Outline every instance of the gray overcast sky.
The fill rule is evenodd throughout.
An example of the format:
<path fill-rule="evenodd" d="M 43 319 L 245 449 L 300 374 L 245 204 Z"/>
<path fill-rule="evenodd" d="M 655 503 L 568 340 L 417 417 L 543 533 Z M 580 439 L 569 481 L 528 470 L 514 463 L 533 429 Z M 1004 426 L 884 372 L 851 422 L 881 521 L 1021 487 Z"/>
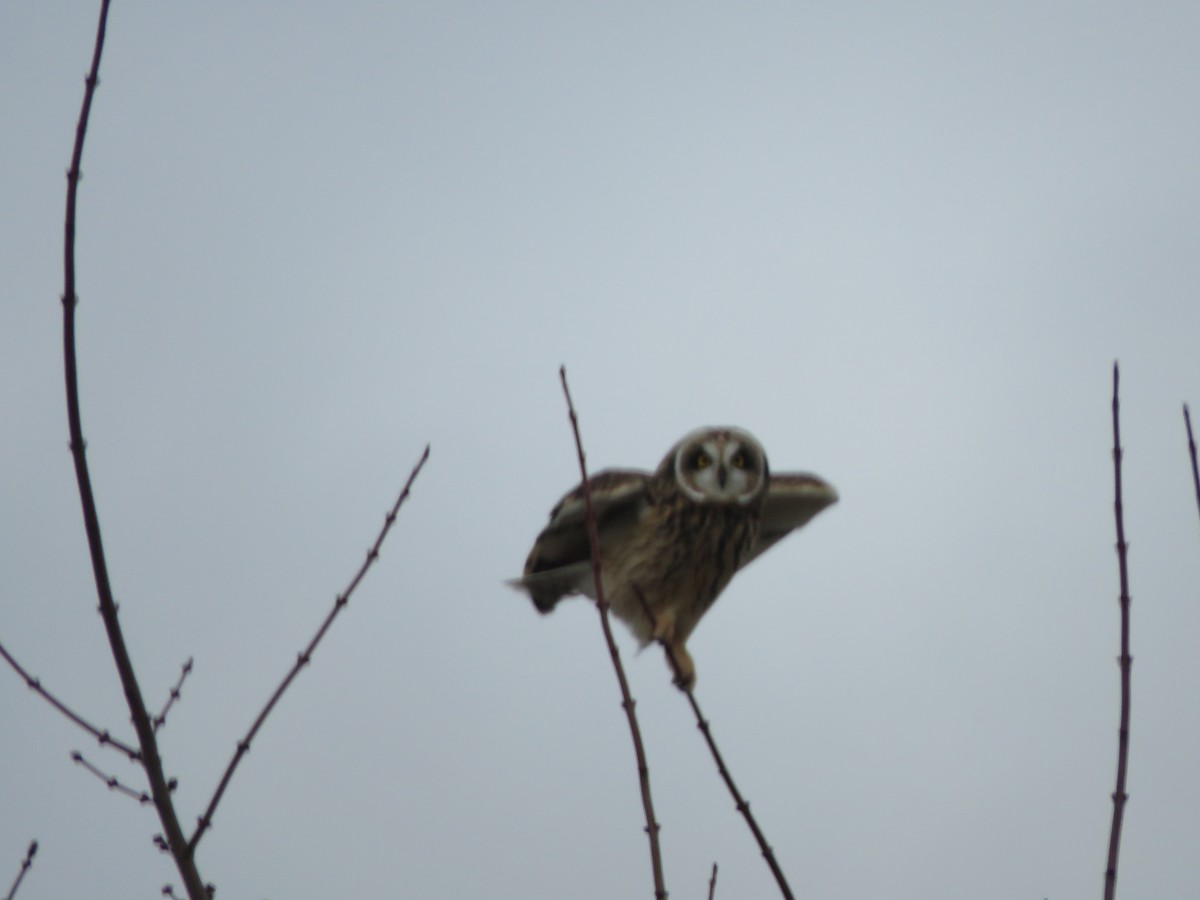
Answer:
<path fill-rule="evenodd" d="M 843 502 L 741 574 L 692 637 L 700 701 L 798 896 L 817 898 L 1074 898 L 1100 895 L 1114 775 L 1117 716 L 1117 584 L 1111 504 L 1110 364 L 1121 359 L 1136 664 L 1130 791 L 1120 882 L 1122 897 L 1186 897 L 1200 892 L 1199 537 L 1179 404 L 1200 399 L 1200 7 L 1194 3 L 390 3 L 116 2 L 80 193 L 79 332 L 85 431 L 123 621 L 147 695 L 157 704 L 189 655 L 196 666 L 162 738 L 184 820 L 194 822 L 250 720 L 352 573 L 426 440 L 434 454 L 367 582 L 256 741 L 200 850 L 201 869 L 223 898 L 378 897 L 614 898 L 652 895 L 632 752 L 594 611 L 578 600 L 544 619 L 508 587 L 552 503 L 578 478 L 556 367 L 568 365 L 591 466 L 653 466 L 678 436 L 703 423 L 738 423 L 762 439 L 774 468 L 814 470 L 838 486 Z M 0 637 L 65 700 L 117 732 L 128 726 L 95 606 L 66 441 L 60 327 L 63 182 L 95 24 L 95 4 L 8 0 L 0 19 Z M 37 836 L 43 847 L 19 897 L 150 897 L 178 877 L 150 843 L 158 822 L 69 762 L 73 748 L 134 784 L 138 776 L 0 671 L 0 880 Z M 702 898 L 715 859 L 720 899 L 773 896 L 773 881 L 725 792 L 659 653 L 620 633 L 644 728 L 672 898 Z"/>

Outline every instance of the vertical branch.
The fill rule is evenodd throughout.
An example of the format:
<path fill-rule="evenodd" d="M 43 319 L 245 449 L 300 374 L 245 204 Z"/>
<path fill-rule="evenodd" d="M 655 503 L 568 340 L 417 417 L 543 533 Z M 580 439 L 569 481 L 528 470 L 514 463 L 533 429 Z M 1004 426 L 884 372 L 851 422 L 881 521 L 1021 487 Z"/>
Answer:
<path fill-rule="evenodd" d="M 150 784 L 152 796 L 170 848 L 191 900 L 207 900 L 208 894 L 196 868 L 173 806 L 152 726 L 119 623 L 101 538 L 100 524 L 86 459 L 80 411 L 75 341 L 75 311 L 77 303 L 75 268 L 75 241 L 77 196 L 83 148 L 98 77 L 106 30 L 109 0 L 102 0 L 91 66 L 85 81 L 85 91 L 76 130 L 68 179 L 64 228 L 64 293 L 62 298 L 64 318 L 63 333 L 67 409 L 70 441 L 100 611 L 141 750 L 142 763 Z"/>
<path fill-rule="evenodd" d="M 715 890 L 717 878 L 718 865 L 715 861 L 712 867 L 710 881 L 709 880 L 708 900 L 714 900 L 715 896 Z"/>
<path fill-rule="evenodd" d="M 1128 588 L 1127 547 L 1124 534 L 1121 465 L 1123 452 L 1120 443 L 1119 418 L 1119 369 L 1114 363 L 1112 412 L 1113 428 L 1113 451 L 1115 492 L 1114 510 L 1117 540 L 1116 547 L 1119 565 L 1121 634 L 1120 638 L 1121 650 L 1119 660 L 1121 688 L 1121 698 L 1116 785 L 1113 795 L 1113 808 L 1104 893 L 1105 900 L 1115 900 L 1119 850 L 1124 808 L 1128 797 L 1126 790 L 1131 697 L 1130 687 L 1132 659 L 1129 652 L 1130 622 L 1130 597 Z"/>
<path fill-rule="evenodd" d="M 634 746 L 646 824 L 645 830 L 648 834 L 656 899 L 664 900 L 667 896 L 663 874 L 659 836 L 660 826 L 656 821 L 650 787 L 648 766 L 635 710 L 635 702 L 632 698 L 611 628 L 601 575 L 600 548 L 596 518 L 593 506 L 585 458 L 576 415 L 563 366 L 560 370 L 560 379 L 568 407 L 581 475 L 593 578 L 596 590 L 596 602 L 603 631 L 622 695 L 622 707 L 626 714 Z"/>
<path fill-rule="evenodd" d="M 1194 489 L 1196 496 L 1198 511 L 1200 511 L 1200 471 L 1197 464 L 1197 449 L 1193 434 L 1189 410 L 1186 402 L 1183 406 L 1183 413 L 1188 441 L 1188 445 Z"/>

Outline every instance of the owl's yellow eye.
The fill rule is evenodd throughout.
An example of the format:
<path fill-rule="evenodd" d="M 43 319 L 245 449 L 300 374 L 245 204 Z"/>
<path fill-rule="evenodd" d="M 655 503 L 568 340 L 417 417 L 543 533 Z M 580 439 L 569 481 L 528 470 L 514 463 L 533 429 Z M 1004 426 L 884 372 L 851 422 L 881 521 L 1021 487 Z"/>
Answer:
<path fill-rule="evenodd" d="M 747 460 L 745 454 L 740 451 L 734 455 L 731 462 L 734 468 L 741 470 L 747 468 Z"/>
<path fill-rule="evenodd" d="M 706 468 L 711 465 L 711 458 L 705 453 L 701 452 L 695 457 L 694 464 L 696 469 L 701 470 Z"/>

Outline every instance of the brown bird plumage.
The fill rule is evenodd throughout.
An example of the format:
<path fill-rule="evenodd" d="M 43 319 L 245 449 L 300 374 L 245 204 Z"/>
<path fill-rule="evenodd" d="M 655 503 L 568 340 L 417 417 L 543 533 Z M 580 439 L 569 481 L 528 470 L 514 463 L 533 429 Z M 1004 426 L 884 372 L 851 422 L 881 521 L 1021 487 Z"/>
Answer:
<path fill-rule="evenodd" d="M 680 669 L 679 685 L 690 689 L 695 680 L 695 666 L 684 644 L 699 621 L 739 569 L 838 499 L 835 489 L 815 476 L 801 473 L 770 475 L 764 450 L 748 432 L 732 427 L 697 429 L 671 448 L 656 471 L 606 470 L 588 479 L 601 546 L 601 576 L 610 608 L 644 644 L 656 639 L 666 641 Z M 595 598 L 582 488 L 579 484 L 559 501 L 529 554 L 522 577 L 509 583 L 529 593 L 538 610 L 548 614 L 562 597 L 579 592 Z M 654 626 L 643 612 L 642 596 L 654 615 Z"/>

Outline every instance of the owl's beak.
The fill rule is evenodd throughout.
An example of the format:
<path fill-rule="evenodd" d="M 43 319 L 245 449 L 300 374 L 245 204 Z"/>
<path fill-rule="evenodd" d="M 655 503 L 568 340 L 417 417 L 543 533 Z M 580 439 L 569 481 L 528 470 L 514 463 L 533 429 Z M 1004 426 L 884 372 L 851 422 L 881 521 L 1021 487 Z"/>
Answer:
<path fill-rule="evenodd" d="M 720 488 L 724 489 L 726 485 L 728 472 L 726 467 L 723 465 L 719 465 L 717 472 L 717 480 Z"/>

